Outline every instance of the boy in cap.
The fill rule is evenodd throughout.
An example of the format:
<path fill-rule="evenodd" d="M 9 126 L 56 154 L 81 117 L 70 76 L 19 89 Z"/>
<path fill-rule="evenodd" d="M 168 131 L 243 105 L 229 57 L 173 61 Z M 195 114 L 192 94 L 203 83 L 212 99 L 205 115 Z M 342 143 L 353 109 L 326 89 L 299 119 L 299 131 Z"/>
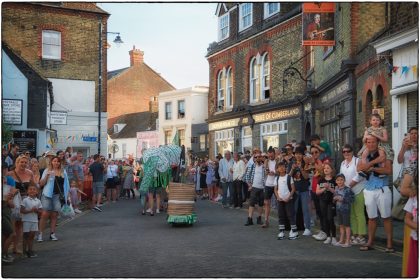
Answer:
<path fill-rule="evenodd" d="M 338 221 L 340 228 L 340 240 L 334 246 L 340 246 L 345 248 L 351 246 L 350 239 L 351 234 L 350 223 L 350 213 L 351 205 L 354 200 L 354 195 L 351 189 L 347 186 L 345 186 L 345 176 L 341 173 L 336 176 L 336 186 L 334 195 L 333 200 L 336 204 L 336 209 Z"/>

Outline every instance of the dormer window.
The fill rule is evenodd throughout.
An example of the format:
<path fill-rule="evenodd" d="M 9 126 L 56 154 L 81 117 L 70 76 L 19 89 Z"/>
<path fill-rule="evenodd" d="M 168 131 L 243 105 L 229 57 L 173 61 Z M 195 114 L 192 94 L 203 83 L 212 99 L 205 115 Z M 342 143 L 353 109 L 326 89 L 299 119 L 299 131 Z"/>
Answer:
<path fill-rule="evenodd" d="M 114 133 L 118 133 L 119 132 L 118 127 L 118 125 L 116 124 L 114 124 Z"/>
<path fill-rule="evenodd" d="M 221 41 L 229 37 L 229 13 L 227 13 L 219 17 L 218 28 L 218 37 L 219 41 Z"/>
<path fill-rule="evenodd" d="M 242 31 L 252 26 L 252 3 L 244 3 L 240 5 L 239 10 L 239 31 Z"/>
<path fill-rule="evenodd" d="M 268 18 L 280 12 L 280 3 L 264 3 L 264 19 Z"/>

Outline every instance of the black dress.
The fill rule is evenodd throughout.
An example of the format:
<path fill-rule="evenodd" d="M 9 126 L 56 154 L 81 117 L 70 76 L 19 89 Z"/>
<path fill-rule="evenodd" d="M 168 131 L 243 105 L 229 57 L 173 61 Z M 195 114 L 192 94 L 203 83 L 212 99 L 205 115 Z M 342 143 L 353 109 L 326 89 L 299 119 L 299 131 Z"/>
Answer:
<path fill-rule="evenodd" d="M 206 166 L 202 166 L 200 169 L 200 187 L 203 188 L 207 188 L 206 179 L 206 174 L 208 170 L 208 167 Z"/>

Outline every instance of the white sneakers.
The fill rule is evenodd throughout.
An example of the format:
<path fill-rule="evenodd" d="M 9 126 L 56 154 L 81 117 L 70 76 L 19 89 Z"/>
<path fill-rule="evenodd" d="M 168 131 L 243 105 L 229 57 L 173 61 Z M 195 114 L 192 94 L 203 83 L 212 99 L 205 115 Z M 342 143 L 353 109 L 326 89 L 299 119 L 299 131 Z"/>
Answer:
<path fill-rule="evenodd" d="M 50 233 L 50 239 L 53 241 L 57 241 L 58 239 L 55 234 L 56 233 L 52 233 L 51 235 Z"/>
<path fill-rule="evenodd" d="M 331 237 L 327 237 L 323 243 L 326 244 L 330 244 L 331 242 Z"/>
<path fill-rule="evenodd" d="M 327 234 L 325 232 L 321 231 L 318 234 L 314 235 L 312 235 L 312 237 L 319 241 L 323 241 L 327 239 Z"/>
<path fill-rule="evenodd" d="M 312 234 L 310 230 L 309 229 L 305 229 L 303 233 L 304 236 L 311 236 Z"/>
<path fill-rule="evenodd" d="M 277 237 L 278 240 L 281 240 L 285 238 L 285 236 L 284 231 L 280 231 Z"/>
<path fill-rule="evenodd" d="M 74 212 L 77 214 L 83 213 L 82 212 L 82 211 L 76 208 L 75 210 L 74 208 Z"/>
<path fill-rule="evenodd" d="M 335 237 L 327 237 L 325 241 L 322 243 L 326 244 L 330 244 L 334 246 L 337 246 L 338 242 Z M 339 246 L 341 245 L 338 245 L 338 247 Z"/>
<path fill-rule="evenodd" d="M 297 230 L 295 231 L 291 230 L 289 234 L 289 239 L 292 240 L 297 239 L 299 235 Z"/>
<path fill-rule="evenodd" d="M 39 232 L 37 238 L 37 242 L 43 242 L 42 233 L 43 232 Z"/>
<path fill-rule="evenodd" d="M 160 212 L 160 210 L 158 209 L 156 209 L 156 214 L 159 214 Z"/>

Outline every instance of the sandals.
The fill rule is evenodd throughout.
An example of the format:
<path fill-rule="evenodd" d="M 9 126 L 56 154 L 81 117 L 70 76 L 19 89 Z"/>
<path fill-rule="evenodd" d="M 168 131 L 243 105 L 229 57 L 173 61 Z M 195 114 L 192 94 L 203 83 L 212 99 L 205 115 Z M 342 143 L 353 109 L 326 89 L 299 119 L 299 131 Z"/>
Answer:
<path fill-rule="evenodd" d="M 358 249 L 361 251 L 367 251 L 374 250 L 374 248 L 370 246 L 366 245 L 364 246 L 362 246 Z"/>
<path fill-rule="evenodd" d="M 385 251 L 387 253 L 394 253 L 395 252 L 394 248 L 386 248 Z"/>

